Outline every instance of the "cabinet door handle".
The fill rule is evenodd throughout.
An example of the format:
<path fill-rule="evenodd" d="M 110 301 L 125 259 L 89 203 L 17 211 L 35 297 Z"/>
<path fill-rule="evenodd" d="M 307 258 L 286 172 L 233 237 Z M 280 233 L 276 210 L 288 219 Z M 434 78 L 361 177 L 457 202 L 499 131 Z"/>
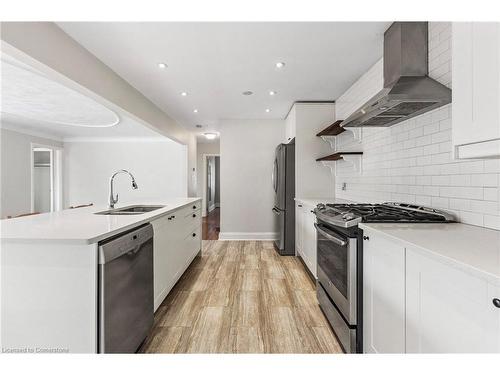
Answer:
<path fill-rule="evenodd" d="M 169 217 L 166 219 L 171 220 L 172 220 L 172 217 Z"/>
<path fill-rule="evenodd" d="M 193 233 L 192 236 L 195 237 L 196 237 L 196 233 Z"/>
<path fill-rule="evenodd" d="M 198 207 L 195 205 L 194 204 L 193 209 L 196 209 Z"/>
<path fill-rule="evenodd" d="M 298 206 L 299 207 L 303 207 L 300 203 Z"/>
<path fill-rule="evenodd" d="M 498 298 L 494 298 L 492 301 L 494 306 L 498 308 L 500 308 L 500 299 Z"/>
<path fill-rule="evenodd" d="M 196 214 L 191 215 L 194 217 L 196 217 Z"/>
<path fill-rule="evenodd" d="M 364 241 L 365 240 L 369 240 L 369 236 L 363 236 Z"/>
<path fill-rule="evenodd" d="M 175 215 L 174 216 L 173 214 L 172 219 L 175 219 Z"/>

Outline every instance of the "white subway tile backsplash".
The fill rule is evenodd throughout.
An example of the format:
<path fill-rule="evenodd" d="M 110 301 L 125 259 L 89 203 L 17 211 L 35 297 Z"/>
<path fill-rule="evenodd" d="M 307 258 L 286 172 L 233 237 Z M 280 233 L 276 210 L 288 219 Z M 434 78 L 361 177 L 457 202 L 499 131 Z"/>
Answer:
<path fill-rule="evenodd" d="M 403 201 L 447 210 L 456 215 L 459 220 L 465 223 L 500 229 L 500 160 L 495 159 L 481 160 L 454 160 L 452 154 L 451 131 L 452 124 L 451 111 L 451 104 L 388 128 L 363 128 L 363 139 L 361 145 L 348 145 L 353 150 L 363 149 L 363 175 L 336 176 L 336 197 L 363 202 Z M 430 22 L 429 27 L 429 75 L 443 84 L 451 88 L 452 84 L 451 69 L 451 22 Z M 355 84 L 337 100 L 337 113 L 338 119 L 355 110 L 368 99 L 370 95 L 380 89 L 382 82 L 382 62 L 380 61 Z M 348 188 L 345 192 L 341 188 L 342 182 L 348 182 Z M 342 149 L 342 138 L 339 138 L 339 149 Z"/>

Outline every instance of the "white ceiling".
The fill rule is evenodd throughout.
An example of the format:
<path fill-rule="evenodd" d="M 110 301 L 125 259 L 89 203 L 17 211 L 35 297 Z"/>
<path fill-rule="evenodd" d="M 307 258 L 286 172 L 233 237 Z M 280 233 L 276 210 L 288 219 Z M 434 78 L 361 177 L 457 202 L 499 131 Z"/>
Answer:
<path fill-rule="evenodd" d="M 270 23 L 194 23 L 78 22 L 58 24 L 62 29 L 135 87 L 167 113 L 189 129 L 200 132 L 194 124 L 204 124 L 202 131 L 217 129 L 217 121 L 221 119 L 283 119 L 294 101 L 334 101 L 363 73 L 383 55 L 383 34 L 390 22 Z M 287 65 L 279 71 L 274 64 L 281 61 Z M 156 65 L 162 61 L 169 66 L 162 70 Z M 244 90 L 254 91 L 253 96 L 242 96 Z M 271 96 L 267 93 L 271 90 L 277 91 L 277 95 Z M 188 96 L 182 97 L 180 92 L 187 92 Z"/>
<path fill-rule="evenodd" d="M 1 126 L 9 129 L 23 131 L 58 139 L 81 138 L 100 138 L 161 137 L 159 134 L 130 119 L 122 117 L 98 102 L 53 80 L 35 69 L 2 53 L 1 60 Z"/>

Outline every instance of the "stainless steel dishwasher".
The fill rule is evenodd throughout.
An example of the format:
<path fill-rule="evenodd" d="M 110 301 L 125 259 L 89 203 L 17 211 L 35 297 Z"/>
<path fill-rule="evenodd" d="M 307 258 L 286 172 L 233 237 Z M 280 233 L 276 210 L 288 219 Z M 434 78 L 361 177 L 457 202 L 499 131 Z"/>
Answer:
<path fill-rule="evenodd" d="M 154 317 L 153 294 L 153 228 L 150 223 L 114 237 L 99 244 L 99 343 L 98 347 L 100 353 L 134 353 L 146 337 L 152 326 Z"/>

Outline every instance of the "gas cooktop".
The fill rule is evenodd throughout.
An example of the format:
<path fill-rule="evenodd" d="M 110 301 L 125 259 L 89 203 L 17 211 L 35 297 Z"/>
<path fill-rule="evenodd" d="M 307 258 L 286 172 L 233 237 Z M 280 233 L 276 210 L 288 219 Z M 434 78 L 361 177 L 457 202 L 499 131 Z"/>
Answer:
<path fill-rule="evenodd" d="M 455 222 L 453 216 L 445 212 L 430 208 L 421 206 L 403 203 L 387 202 L 388 203 L 376 204 L 319 204 L 315 210 L 317 218 L 329 224 L 346 228 L 355 226 L 361 222 L 398 223 L 436 223 Z"/>

